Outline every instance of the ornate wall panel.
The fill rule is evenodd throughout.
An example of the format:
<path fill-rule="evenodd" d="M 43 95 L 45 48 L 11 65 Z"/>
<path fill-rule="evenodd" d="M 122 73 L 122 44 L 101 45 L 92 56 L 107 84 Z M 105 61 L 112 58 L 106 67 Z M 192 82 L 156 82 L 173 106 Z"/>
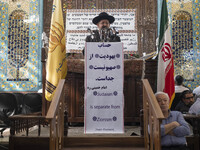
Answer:
<path fill-rule="evenodd" d="M 173 43 L 172 48 L 174 57 L 174 61 L 175 75 L 179 75 L 178 74 L 182 75 L 186 79 L 185 84 L 192 89 L 193 89 L 197 86 L 199 86 L 200 78 L 200 70 L 199 66 L 200 62 L 200 54 L 199 35 L 200 15 L 199 11 L 200 9 L 199 0 L 181 0 L 183 1 L 175 0 L 169 0 L 168 3 L 168 9 L 170 20 L 170 24 L 172 35 L 172 39 Z"/>
<path fill-rule="evenodd" d="M 152 52 L 155 51 L 156 47 L 155 43 L 156 37 L 156 30 L 154 29 L 151 28 L 153 27 L 150 27 L 146 29 L 145 30 L 144 34 L 145 40 L 143 44 L 144 44 L 144 52 L 147 53 L 147 54 Z"/>
<path fill-rule="evenodd" d="M 145 47 L 144 49 L 145 45 L 145 44 L 144 40 L 145 42 L 144 37 L 144 30 L 142 26 L 138 26 L 139 28 L 138 29 L 138 33 L 137 31 L 138 35 L 138 51 L 141 57 L 142 55 L 142 54 L 145 50 L 144 51 Z"/>
<path fill-rule="evenodd" d="M 85 8 L 83 9 L 95 9 L 97 7 L 96 0 L 93 0 L 89 1 L 84 1 L 83 7 Z"/>
<path fill-rule="evenodd" d="M 8 74 L 7 81 L 28 81 L 26 69 L 24 69 L 28 61 L 29 55 L 28 57 L 29 51 L 29 23 L 24 22 L 24 20 L 28 20 L 28 16 L 26 12 L 22 10 L 15 10 L 9 15 L 8 32 L 8 50 L 7 54 L 8 63 L 7 68 Z M 23 69 L 23 70 L 21 69 L 22 67 Z"/>
<path fill-rule="evenodd" d="M 129 9 L 133 9 L 138 7 L 138 5 L 139 1 L 142 1 L 140 0 L 125 0 L 125 8 Z"/>
<path fill-rule="evenodd" d="M 139 51 L 140 56 L 142 56 L 143 53 L 148 53 L 146 54 L 156 51 L 156 46 L 157 28 L 157 1 L 155 0 L 145 0 L 143 1 L 139 1 L 139 13 L 138 24 L 140 24 L 141 25 L 137 28 L 142 31 L 138 31 L 141 32 L 138 36 L 142 36 L 140 37 L 142 38 L 138 37 L 139 40 L 141 40 L 141 43 L 139 43 L 141 47 Z"/>
<path fill-rule="evenodd" d="M 118 4 L 117 2 L 118 6 L 118 9 L 122 9 L 125 8 L 125 0 L 118 0 Z"/>
<path fill-rule="evenodd" d="M 47 36 L 49 37 L 50 29 L 51 18 L 52 10 L 53 0 L 44 0 L 44 4 L 43 11 L 44 9 L 44 14 L 43 19 L 44 17 L 44 22 L 43 29 Z M 78 1 L 76 0 L 62 0 L 63 4 L 62 2 L 63 8 L 63 13 L 64 23 L 65 25 L 66 10 L 69 9 L 76 9 L 78 6 Z M 81 7 L 80 5 L 79 7 Z"/>
<path fill-rule="evenodd" d="M 172 17 L 172 37 L 173 41 L 172 45 L 174 58 L 176 59 L 175 70 L 175 74 L 183 74 L 185 79 L 190 80 L 194 79 L 193 74 L 193 65 L 193 27 L 192 18 L 190 14 L 190 13 L 180 10 L 182 11 L 177 11 Z M 187 29 L 186 27 L 187 25 Z"/>
<path fill-rule="evenodd" d="M 41 71 L 41 38 L 42 28 L 43 0 L 33 0 L 21 1 L 23 0 L 10 1 L 2 0 L 0 3 L 0 45 L 0 51 L 1 67 L 0 71 L 1 81 L 0 91 L 36 91 L 40 89 L 42 80 Z"/>
<path fill-rule="evenodd" d="M 76 9 L 83 9 L 83 0 L 76 0 Z"/>
<path fill-rule="evenodd" d="M 145 4 L 144 15 L 145 13 L 144 19 L 146 23 L 147 25 L 147 23 L 149 24 L 153 23 L 151 24 L 156 24 L 157 10 L 156 12 L 157 9 L 156 8 L 157 2 L 154 0 L 145 0 Z"/>
<path fill-rule="evenodd" d="M 103 5 L 103 9 L 114 9 L 118 8 L 118 0 L 111 0 L 113 1 L 107 0 L 103 0 L 102 7 Z"/>
<path fill-rule="evenodd" d="M 80 93 L 75 96 L 77 96 L 76 98 L 77 102 L 76 100 L 77 107 L 75 108 L 78 108 L 76 111 L 79 117 L 83 117 L 84 115 L 84 92 L 85 94 L 84 85 L 84 79 L 83 77 L 79 77 L 77 81 L 76 79 L 76 88 L 77 86 L 76 90 L 77 89 L 76 93 Z"/>
<path fill-rule="evenodd" d="M 144 12 L 145 14 L 144 9 L 144 3 L 145 5 L 144 1 L 139 1 L 137 7 L 138 15 L 137 19 L 139 20 L 137 20 L 138 26 L 143 26 L 145 24 L 144 17 Z"/>

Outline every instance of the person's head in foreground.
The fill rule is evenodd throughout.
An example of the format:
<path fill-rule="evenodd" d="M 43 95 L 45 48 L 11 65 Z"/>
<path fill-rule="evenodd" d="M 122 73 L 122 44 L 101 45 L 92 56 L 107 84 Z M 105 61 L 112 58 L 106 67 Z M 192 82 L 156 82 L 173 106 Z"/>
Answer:
<path fill-rule="evenodd" d="M 167 113 L 169 109 L 169 97 L 167 93 L 162 92 L 159 92 L 155 93 L 155 95 L 159 105 L 160 105 L 160 107 L 163 113 Z"/>

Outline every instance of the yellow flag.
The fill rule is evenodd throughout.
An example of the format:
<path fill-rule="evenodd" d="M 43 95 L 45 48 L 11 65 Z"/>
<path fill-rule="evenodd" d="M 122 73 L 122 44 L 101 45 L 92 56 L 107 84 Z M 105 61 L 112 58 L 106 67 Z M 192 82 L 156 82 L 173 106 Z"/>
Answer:
<path fill-rule="evenodd" d="M 57 86 L 60 79 L 64 79 L 66 77 L 67 71 L 66 48 L 65 50 L 65 35 L 63 19 L 63 14 L 62 10 L 61 3 L 62 0 L 54 0 L 53 5 L 52 12 L 51 25 L 50 29 L 49 46 L 48 57 L 47 61 L 46 74 L 46 79 L 45 98 L 49 101 L 51 101 L 55 92 Z"/>

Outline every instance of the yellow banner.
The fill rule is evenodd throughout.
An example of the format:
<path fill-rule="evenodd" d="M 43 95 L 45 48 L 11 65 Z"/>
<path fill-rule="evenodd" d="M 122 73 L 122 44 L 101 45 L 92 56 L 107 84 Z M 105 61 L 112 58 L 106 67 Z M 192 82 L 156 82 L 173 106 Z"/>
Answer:
<path fill-rule="evenodd" d="M 66 53 L 65 44 L 65 33 L 63 19 L 63 14 L 61 4 L 61 0 L 54 0 L 52 11 L 51 25 L 50 29 L 49 46 L 48 57 L 47 61 L 46 74 L 46 81 L 45 98 L 49 101 L 51 101 L 55 92 L 57 86 L 60 79 L 64 79 L 66 77 L 67 71 Z"/>

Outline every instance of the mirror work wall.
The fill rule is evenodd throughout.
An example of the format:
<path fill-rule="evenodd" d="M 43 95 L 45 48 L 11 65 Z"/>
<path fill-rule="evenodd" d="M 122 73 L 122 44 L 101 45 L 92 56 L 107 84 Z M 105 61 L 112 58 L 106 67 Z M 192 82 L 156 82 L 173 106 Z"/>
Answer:
<path fill-rule="evenodd" d="M 199 86 L 200 78 L 200 46 L 199 35 L 200 27 L 199 29 L 200 23 L 200 15 L 199 11 L 200 9 L 199 0 L 168 0 L 168 10 L 169 14 L 171 31 L 172 35 L 172 48 L 174 59 L 174 63 L 175 75 L 182 75 L 185 79 L 185 84 L 190 88 L 193 90 L 195 87 Z"/>
<path fill-rule="evenodd" d="M 0 63 L 1 61 L 0 70 L 0 91 L 36 91 L 41 88 L 42 75 L 41 70 L 42 70 L 41 63 L 41 41 L 42 27 L 43 19 L 42 21 L 43 13 L 43 0 L 1 0 L 0 3 Z"/>

